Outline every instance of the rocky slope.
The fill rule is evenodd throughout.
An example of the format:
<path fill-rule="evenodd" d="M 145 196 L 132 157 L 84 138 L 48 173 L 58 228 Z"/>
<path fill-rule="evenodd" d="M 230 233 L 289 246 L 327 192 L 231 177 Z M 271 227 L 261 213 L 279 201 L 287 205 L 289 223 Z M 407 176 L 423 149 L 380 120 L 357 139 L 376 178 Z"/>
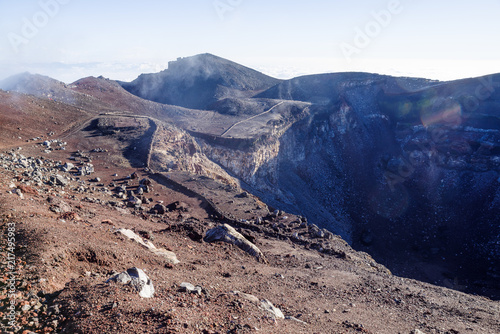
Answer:
<path fill-rule="evenodd" d="M 228 185 L 245 195 L 240 186 L 267 203 L 271 209 L 279 209 L 306 217 L 310 222 L 341 236 L 357 249 L 365 251 L 397 274 L 499 299 L 499 213 L 500 75 L 449 82 L 441 82 L 411 78 L 399 78 L 363 73 L 343 73 L 308 76 L 285 81 L 274 80 L 236 64 L 210 55 L 201 55 L 176 61 L 162 74 L 145 75 L 134 83 L 144 91 L 155 91 L 155 96 L 142 96 L 159 101 L 180 104 L 175 106 L 142 99 L 128 92 L 117 83 L 103 78 L 85 78 L 70 85 L 44 80 L 38 91 L 33 85 L 15 84 L 15 80 L 8 81 L 11 89 L 39 96 L 38 103 L 83 112 L 71 122 L 64 122 L 67 135 L 77 133 L 83 125 L 101 121 L 107 117 L 134 119 L 131 123 L 157 127 L 160 131 L 137 133 L 137 140 L 127 136 L 133 127 L 125 126 L 111 136 L 120 139 L 110 152 L 127 152 L 125 158 L 112 153 L 114 165 L 136 167 L 149 164 L 156 171 L 169 174 L 170 180 L 209 206 L 216 202 L 227 207 L 229 201 L 217 200 L 218 193 Z M 16 141 L 16 132 L 10 126 L 4 128 L 12 146 Z M 252 218 L 253 209 L 242 204 L 244 219 Z M 221 186 L 204 184 L 209 178 L 221 181 Z M 124 83 L 120 83 L 132 92 L 139 94 Z M 15 93 L 2 93 L 7 99 Z M 91 138 L 98 141 L 102 133 Z M 79 97 L 62 99 L 56 96 Z M 148 155 L 146 163 L 140 157 Z M 216 216 L 228 216 L 221 211 Z M 13 108 L 20 114 L 26 111 Z"/>

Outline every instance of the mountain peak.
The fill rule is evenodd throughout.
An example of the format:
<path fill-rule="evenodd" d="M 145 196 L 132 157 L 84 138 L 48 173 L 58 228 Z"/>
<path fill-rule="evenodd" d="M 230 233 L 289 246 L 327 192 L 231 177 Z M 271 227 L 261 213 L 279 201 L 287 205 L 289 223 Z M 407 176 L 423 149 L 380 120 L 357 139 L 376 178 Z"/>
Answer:
<path fill-rule="evenodd" d="M 145 99 L 161 103 L 178 105 L 184 107 L 198 109 L 205 109 L 210 105 L 218 100 L 230 97 L 250 97 L 279 83 L 281 80 L 270 77 L 257 71 L 231 61 L 208 53 L 182 58 L 169 62 L 168 69 L 158 73 L 140 75 L 137 79 L 129 83 L 121 83 L 123 87 L 131 93 Z"/>
<path fill-rule="evenodd" d="M 41 97 L 56 94 L 66 89 L 67 85 L 62 82 L 44 75 L 34 74 L 28 72 L 24 72 L 12 76 L 0 81 L 0 89 L 7 91 L 13 91 L 24 94 L 33 95 Z"/>
<path fill-rule="evenodd" d="M 16 91 L 23 93 L 27 93 L 26 88 L 29 87 L 35 87 L 52 85 L 59 86 L 65 86 L 64 83 L 50 77 L 38 74 L 33 74 L 29 72 L 24 72 L 9 77 L 5 79 L 0 81 L 0 89 L 7 91 L 11 90 Z"/>

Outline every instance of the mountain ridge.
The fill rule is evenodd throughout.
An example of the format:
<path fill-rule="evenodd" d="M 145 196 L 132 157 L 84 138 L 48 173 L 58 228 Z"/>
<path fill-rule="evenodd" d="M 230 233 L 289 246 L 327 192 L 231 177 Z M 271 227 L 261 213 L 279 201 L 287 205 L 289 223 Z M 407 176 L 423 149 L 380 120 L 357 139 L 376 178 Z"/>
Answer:
<path fill-rule="evenodd" d="M 130 83 L 121 82 L 122 86 L 127 90 L 141 97 L 158 102 L 183 106 L 189 108 L 202 109 L 222 98 L 228 96 L 249 97 L 256 91 L 263 90 L 281 81 L 280 80 L 272 78 L 257 71 L 222 58 L 209 54 L 201 54 L 192 57 L 180 58 L 176 61 L 170 61 L 167 69 L 155 74 L 143 74 Z"/>

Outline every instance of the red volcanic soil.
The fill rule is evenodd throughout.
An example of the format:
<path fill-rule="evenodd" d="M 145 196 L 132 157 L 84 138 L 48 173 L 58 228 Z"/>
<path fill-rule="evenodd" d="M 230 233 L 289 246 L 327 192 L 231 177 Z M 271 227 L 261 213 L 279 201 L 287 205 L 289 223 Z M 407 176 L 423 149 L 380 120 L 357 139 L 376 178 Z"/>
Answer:
<path fill-rule="evenodd" d="M 34 141 L 45 140 L 50 137 L 48 134 L 54 130 L 63 133 L 69 129 L 77 122 L 89 117 L 90 113 L 77 107 L 64 104 L 53 101 L 13 92 L 5 92 L 0 90 L 0 142 L 3 147 L 25 144 L 35 138 L 40 137 Z"/>

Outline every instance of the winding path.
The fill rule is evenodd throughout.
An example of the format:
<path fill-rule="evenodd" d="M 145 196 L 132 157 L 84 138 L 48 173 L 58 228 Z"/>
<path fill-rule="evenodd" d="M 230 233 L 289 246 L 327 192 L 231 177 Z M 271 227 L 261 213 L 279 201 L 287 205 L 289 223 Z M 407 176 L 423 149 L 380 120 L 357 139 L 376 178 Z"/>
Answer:
<path fill-rule="evenodd" d="M 226 130 L 219 136 L 223 137 L 225 135 L 232 129 L 236 126 L 244 122 L 249 121 L 255 118 L 263 115 L 270 112 L 275 108 L 284 103 L 286 101 L 283 101 L 278 103 L 266 111 L 243 120 L 239 121 L 235 123 Z"/>

